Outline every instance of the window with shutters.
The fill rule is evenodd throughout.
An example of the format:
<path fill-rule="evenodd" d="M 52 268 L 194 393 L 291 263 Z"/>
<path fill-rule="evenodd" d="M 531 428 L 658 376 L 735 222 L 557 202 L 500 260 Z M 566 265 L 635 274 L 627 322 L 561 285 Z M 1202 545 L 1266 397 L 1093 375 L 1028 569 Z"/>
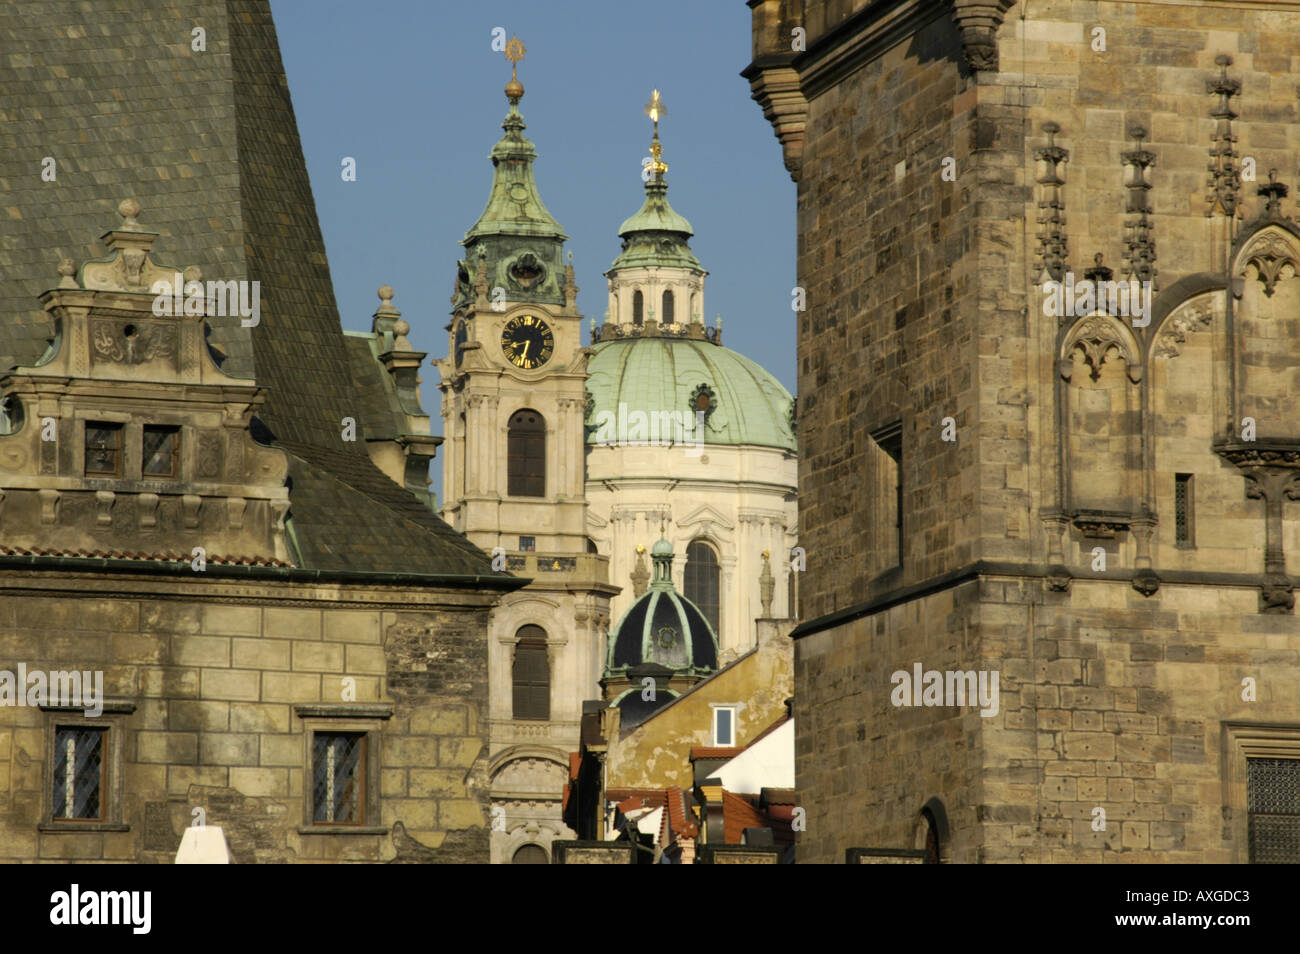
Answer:
<path fill-rule="evenodd" d="M 720 568 L 716 551 L 706 542 L 695 540 L 687 546 L 684 580 L 684 596 L 698 607 L 713 629 L 715 635 L 719 634 L 720 618 Z"/>
<path fill-rule="evenodd" d="M 517 720 L 550 720 L 550 676 L 546 633 L 542 628 L 534 625 L 527 625 L 518 630 L 513 663 L 513 717 Z"/>
<path fill-rule="evenodd" d="M 1248 758 L 1247 763 L 1247 790 L 1249 861 L 1258 864 L 1300 864 L 1300 758 Z"/>
<path fill-rule="evenodd" d="M 521 409 L 511 417 L 508 427 L 508 494 L 512 496 L 545 497 L 546 446 L 546 425 L 542 415 L 531 409 Z"/>

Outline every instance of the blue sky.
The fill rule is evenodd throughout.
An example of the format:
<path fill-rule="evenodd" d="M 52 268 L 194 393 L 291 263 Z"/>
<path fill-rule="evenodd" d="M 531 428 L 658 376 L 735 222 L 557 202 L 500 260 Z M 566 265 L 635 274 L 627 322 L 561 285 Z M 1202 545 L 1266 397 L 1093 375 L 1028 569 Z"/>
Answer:
<path fill-rule="evenodd" d="M 789 293 L 795 282 L 795 187 L 782 164 L 780 146 L 739 73 L 750 60 L 750 12 L 742 0 L 663 0 L 659 3 L 521 2 L 462 3 L 379 0 L 364 4 L 334 0 L 272 0 L 272 7 L 344 327 L 368 331 L 379 284 L 392 284 L 414 346 L 436 358 L 446 355 L 449 301 L 462 237 L 483 210 L 492 176 L 488 153 L 500 137 L 510 65 L 491 48 L 493 27 L 519 36 L 529 51 L 518 72 L 527 92 L 520 106 L 539 156 L 534 168 L 542 199 L 570 237 L 585 327 L 603 316 L 607 301 L 605 271 L 619 252 L 618 226 L 642 202 L 641 158 L 647 155 L 652 128 L 642 109 L 657 86 L 668 109 L 661 126 L 672 204 L 695 228 L 693 250 L 710 274 L 705 283 L 706 319 L 722 313 L 725 344 L 766 366 L 793 393 L 795 389 L 795 328 Z M 429 366 L 423 373 L 422 397 L 439 433 L 437 372 Z M 357 159 L 357 182 L 343 182 L 340 162 L 345 155 Z"/>

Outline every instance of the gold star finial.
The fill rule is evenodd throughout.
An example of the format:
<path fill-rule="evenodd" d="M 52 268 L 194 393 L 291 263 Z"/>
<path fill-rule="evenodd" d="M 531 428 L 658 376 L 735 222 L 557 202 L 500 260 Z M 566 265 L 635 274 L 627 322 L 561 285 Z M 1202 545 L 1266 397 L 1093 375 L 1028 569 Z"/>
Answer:
<path fill-rule="evenodd" d="M 658 175 L 662 175 L 668 171 L 668 165 L 661 160 L 662 150 L 658 135 L 658 122 L 666 113 L 659 91 L 654 89 L 650 100 L 643 111 L 651 118 L 654 125 L 654 133 L 650 152 L 653 158 L 650 171 Z"/>
<path fill-rule="evenodd" d="M 506 91 L 507 96 L 512 102 L 516 102 L 523 96 L 524 88 L 517 78 L 517 63 L 523 59 L 526 52 L 526 48 L 516 35 L 506 44 L 505 57 L 512 65 L 512 80 L 507 84 Z"/>

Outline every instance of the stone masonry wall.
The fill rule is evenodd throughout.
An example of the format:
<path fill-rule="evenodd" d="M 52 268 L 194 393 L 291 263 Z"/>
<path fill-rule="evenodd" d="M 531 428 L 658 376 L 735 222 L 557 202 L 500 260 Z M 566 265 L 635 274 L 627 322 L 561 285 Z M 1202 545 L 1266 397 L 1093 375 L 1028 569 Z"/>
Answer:
<path fill-rule="evenodd" d="M 135 712 L 122 720 L 123 831 L 53 832 L 38 830 L 51 781 L 46 738 L 52 715 L 29 707 L 0 707 L 0 862 L 41 860 L 171 862 L 195 807 L 205 808 L 207 824 L 222 826 L 236 863 L 354 861 L 486 862 L 486 608 L 483 595 L 443 594 L 442 605 L 402 608 L 395 592 L 369 607 L 338 608 L 323 587 L 267 586 L 262 596 L 307 596 L 295 603 L 234 597 L 230 602 L 146 595 L 103 598 L 95 594 L 0 593 L 0 669 L 102 669 L 107 697 L 135 702 Z M 344 676 L 355 679 L 356 703 L 392 702 L 393 716 L 380 722 L 381 802 L 366 821 L 389 832 L 345 835 L 300 833 L 310 775 L 303 723 L 294 705 L 341 702 Z"/>

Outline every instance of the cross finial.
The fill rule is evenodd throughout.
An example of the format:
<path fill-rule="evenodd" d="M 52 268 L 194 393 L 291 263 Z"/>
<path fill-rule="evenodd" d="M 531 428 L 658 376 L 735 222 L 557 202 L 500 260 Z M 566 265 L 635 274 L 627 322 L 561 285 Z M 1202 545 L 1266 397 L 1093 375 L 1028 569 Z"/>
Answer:
<path fill-rule="evenodd" d="M 643 111 L 652 119 L 654 132 L 650 151 L 653 160 L 649 171 L 660 176 L 668 171 L 668 165 L 661 160 L 662 149 L 658 135 L 658 122 L 666 113 L 659 91 L 654 89 L 650 100 Z"/>

